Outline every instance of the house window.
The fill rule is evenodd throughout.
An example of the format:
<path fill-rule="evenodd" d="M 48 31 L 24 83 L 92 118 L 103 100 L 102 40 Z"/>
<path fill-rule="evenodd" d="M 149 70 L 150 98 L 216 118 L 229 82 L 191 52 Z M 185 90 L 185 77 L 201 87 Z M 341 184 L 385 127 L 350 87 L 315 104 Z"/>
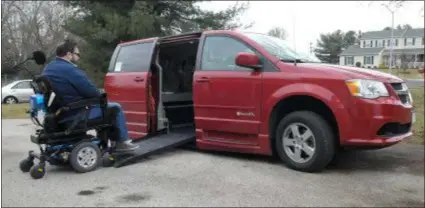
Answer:
<path fill-rule="evenodd" d="M 371 39 L 370 43 L 370 47 L 373 47 L 373 41 Z"/>
<path fill-rule="evenodd" d="M 375 47 L 378 47 L 378 42 L 379 41 L 375 40 Z"/>
<path fill-rule="evenodd" d="M 387 46 L 390 46 L 390 40 L 387 40 Z"/>
<path fill-rule="evenodd" d="M 409 45 L 413 45 L 413 39 L 409 39 L 411 38 L 407 39 L 406 37 L 405 41 L 405 45 L 408 46 Z"/>
<path fill-rule="evenodd" d="M 365 47 L 371 47 L 372 41 L 368 41 L 366 42 L 365 43 Z"/>
<path fill-rule="evenodd" d="M 364 65 L 368 64 L 369 65 L 373 65 L 374 61 L 374 56 L 364 56 Z"/>
<path fill-rule="evenodd" d="M 398 39 L 395 39 L 395 46 L 398 46 Z"/>
<path fill-rule="evenodd" d="M 354 63 L 354 57 L 352 56 L 346 56 L 345 59 L 345 65 L 353 65 Z"/>
<path fill-rule="evenodd" d="M 366 47 L 366 41 L 363 41 L 363 47 Z"/>
<path fill-rule="evenodd" d="M 382 47 L 386 46 L 385 45 L 385 40 L 382 40 Z"/>
<path fill-rule="evenodd" d="M 407 38 L 405 38 L 404 41 L 404 45 L 407 46 Z"/>
<path fill-rule="evenodd" d="M 414 47 L 415 43 L 416 38 L 412 38 L 412 44 Z"/>

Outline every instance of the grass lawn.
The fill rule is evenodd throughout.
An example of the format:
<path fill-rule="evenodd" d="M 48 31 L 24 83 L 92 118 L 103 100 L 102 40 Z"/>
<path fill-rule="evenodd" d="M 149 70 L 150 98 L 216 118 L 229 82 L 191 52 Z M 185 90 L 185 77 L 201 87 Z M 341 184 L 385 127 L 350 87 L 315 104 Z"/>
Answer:
<path fill-rule="evenodd" d="M 17 119 L 28 118 L 29 120 L 29 114 L 26 113 L 26 112 L 30 107 L 29 103 L 24 103 L 20 104 L 2 104 L 2 108 L 1 106 L 2 112 L 2 119 Z"/>
<path fill-rule="evenodd" d="M 424 136 L 425 138 L 424 129 L 424 97 L 425 91 L 424 93 L 424 88 L 418 88 L 414 89 L 411 89 L 412 97 L 413 97 L 416 115 L 416 122 L 414 123 L 413 132 L 414 130 L 413 135 L 414 134 L 412 138 L 407 141 L 409 142 L 419 144 L 424 144 Z"/>
<path fill-rule="evenodd" d="M 419 73 L 417 69 L 407 69 L 404 73 L 402 69 L 392 69 L 392 73 L 390 73 L 403 79 L 423 79 L 423 76 Z M 382 72 L 389 73 L 389 70 L 390 69 L 375 69 Z"/>
<path fill-rule="evenodd" d="M 414 134 L 411 139 L 406 140 L 406 142 L 418 144 L 424 144 L 424 136 L 425 138 L 424 129 L 424 92 L 424 88 L 418 88 L 414 89 L 411 89 L 412 97 L 413 97 L 416 115 L 416 121 L 413 128 Z M 30 116 L 25 112 L 29 107 L 28 102 L 23 104 L 18 104 L 6 105 L 2 104 L 2 119 L 13 119 L 22 118 L 26 119 Z"/>

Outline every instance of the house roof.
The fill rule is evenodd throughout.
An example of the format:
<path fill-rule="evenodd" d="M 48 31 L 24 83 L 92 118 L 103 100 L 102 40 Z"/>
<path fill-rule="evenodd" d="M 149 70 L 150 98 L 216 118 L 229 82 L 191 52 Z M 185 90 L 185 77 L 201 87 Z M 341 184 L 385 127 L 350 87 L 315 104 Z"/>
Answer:
<path fill-rule="evenodd" d="M 394 30 L 393 35 L 395 37 L 408 37 L 406 38 L 413 37 L 424 37 L 424 28 L 416 28 L 412 29 L 405 30 L 405 29 L 398 30 Z M 379 31 L 372 31 L 363 33 L 361 39 L 375 39 L 390 38 L 391 36 L 391 30 L 383 30 Z"/>
<path fill-rule="evenodd" d="M 401 53 L 408 54 L 424 54 L 424 48 L 410 48 L 406 49 L 393 49 L 392 54 L 403 54 Z M 390 50 L 389 49 L 385 49 L 383 53 L 383 55 L 388 55 L 390 54 Z"/>
<path fill-rule="evenodd" d="M 384 49 L 383 47 L 375 48 L 359 48 L 361 47 L 357 45 L 353 45 L 349 47 L 340 54 L 340 56 L 354 55 L 373 55 L 378 54 Z"/>

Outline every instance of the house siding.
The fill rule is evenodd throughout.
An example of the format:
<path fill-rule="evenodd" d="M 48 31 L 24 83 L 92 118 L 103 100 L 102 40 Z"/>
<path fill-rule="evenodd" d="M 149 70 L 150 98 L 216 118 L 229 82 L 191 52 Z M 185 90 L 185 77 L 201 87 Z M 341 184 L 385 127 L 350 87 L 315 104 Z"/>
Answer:
<path fill-rule="evenodd" d="M 363 67 L 370 68 L 378 67 L 382 64 L 388 67 L 388 62 L 389 56 L 388 52 L 391 48 L 389 44 L 390 36 L 390 31 L 373 31 L 371 32 L 367 32 L 363 34 L 363 38 L 360 39 L 360 47 L 350 46 L 340 54 L 340 65 L 347 65 L 345 62 L 345 57 L 350 56 L 354 57 L 354 61 L 353 65 L 359 61 Z M 418 29 L 402 30 L 395 30 L 394 33 L 393 58 L 393 66 L 397 67 L 401 67 L 400 53 L 404 53 L 408 56 L 414 58 L 414 60 L 410 60 L 408 67 L 413 67 L 413 68 L 424 65 L 424 48 L 425 44 L 424 35 L 424 28 L 416 28 Z M 364 64 L 364 56 L 373 56 L 373 64 Z"/>

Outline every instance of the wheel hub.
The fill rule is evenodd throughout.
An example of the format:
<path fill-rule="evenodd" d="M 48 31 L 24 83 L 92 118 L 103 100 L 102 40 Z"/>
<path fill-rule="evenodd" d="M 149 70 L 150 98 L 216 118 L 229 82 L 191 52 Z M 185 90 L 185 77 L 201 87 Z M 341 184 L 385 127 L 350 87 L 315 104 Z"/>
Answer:
<path fill-rule="evenodd" d="M 78 152 L 78 156 L 77 161 L 79 165 L 85 168 L 89 168 L 95 164 L 97 157 L 96 150 L 91 147 L 85 147 Z"/>
<path fill-rule="evenodd" d="M 315 140 L 314 136 L 311 131 L 306 125 L 299 123 L 295 123 L 288 126 L 284 131 L 283 138 L 282 137 L 283 142 L 282 143 L 284 147 L 285 152 L 289 158 L 298 163 L 305 163 L 311 159 L 315 152 Z"/>

